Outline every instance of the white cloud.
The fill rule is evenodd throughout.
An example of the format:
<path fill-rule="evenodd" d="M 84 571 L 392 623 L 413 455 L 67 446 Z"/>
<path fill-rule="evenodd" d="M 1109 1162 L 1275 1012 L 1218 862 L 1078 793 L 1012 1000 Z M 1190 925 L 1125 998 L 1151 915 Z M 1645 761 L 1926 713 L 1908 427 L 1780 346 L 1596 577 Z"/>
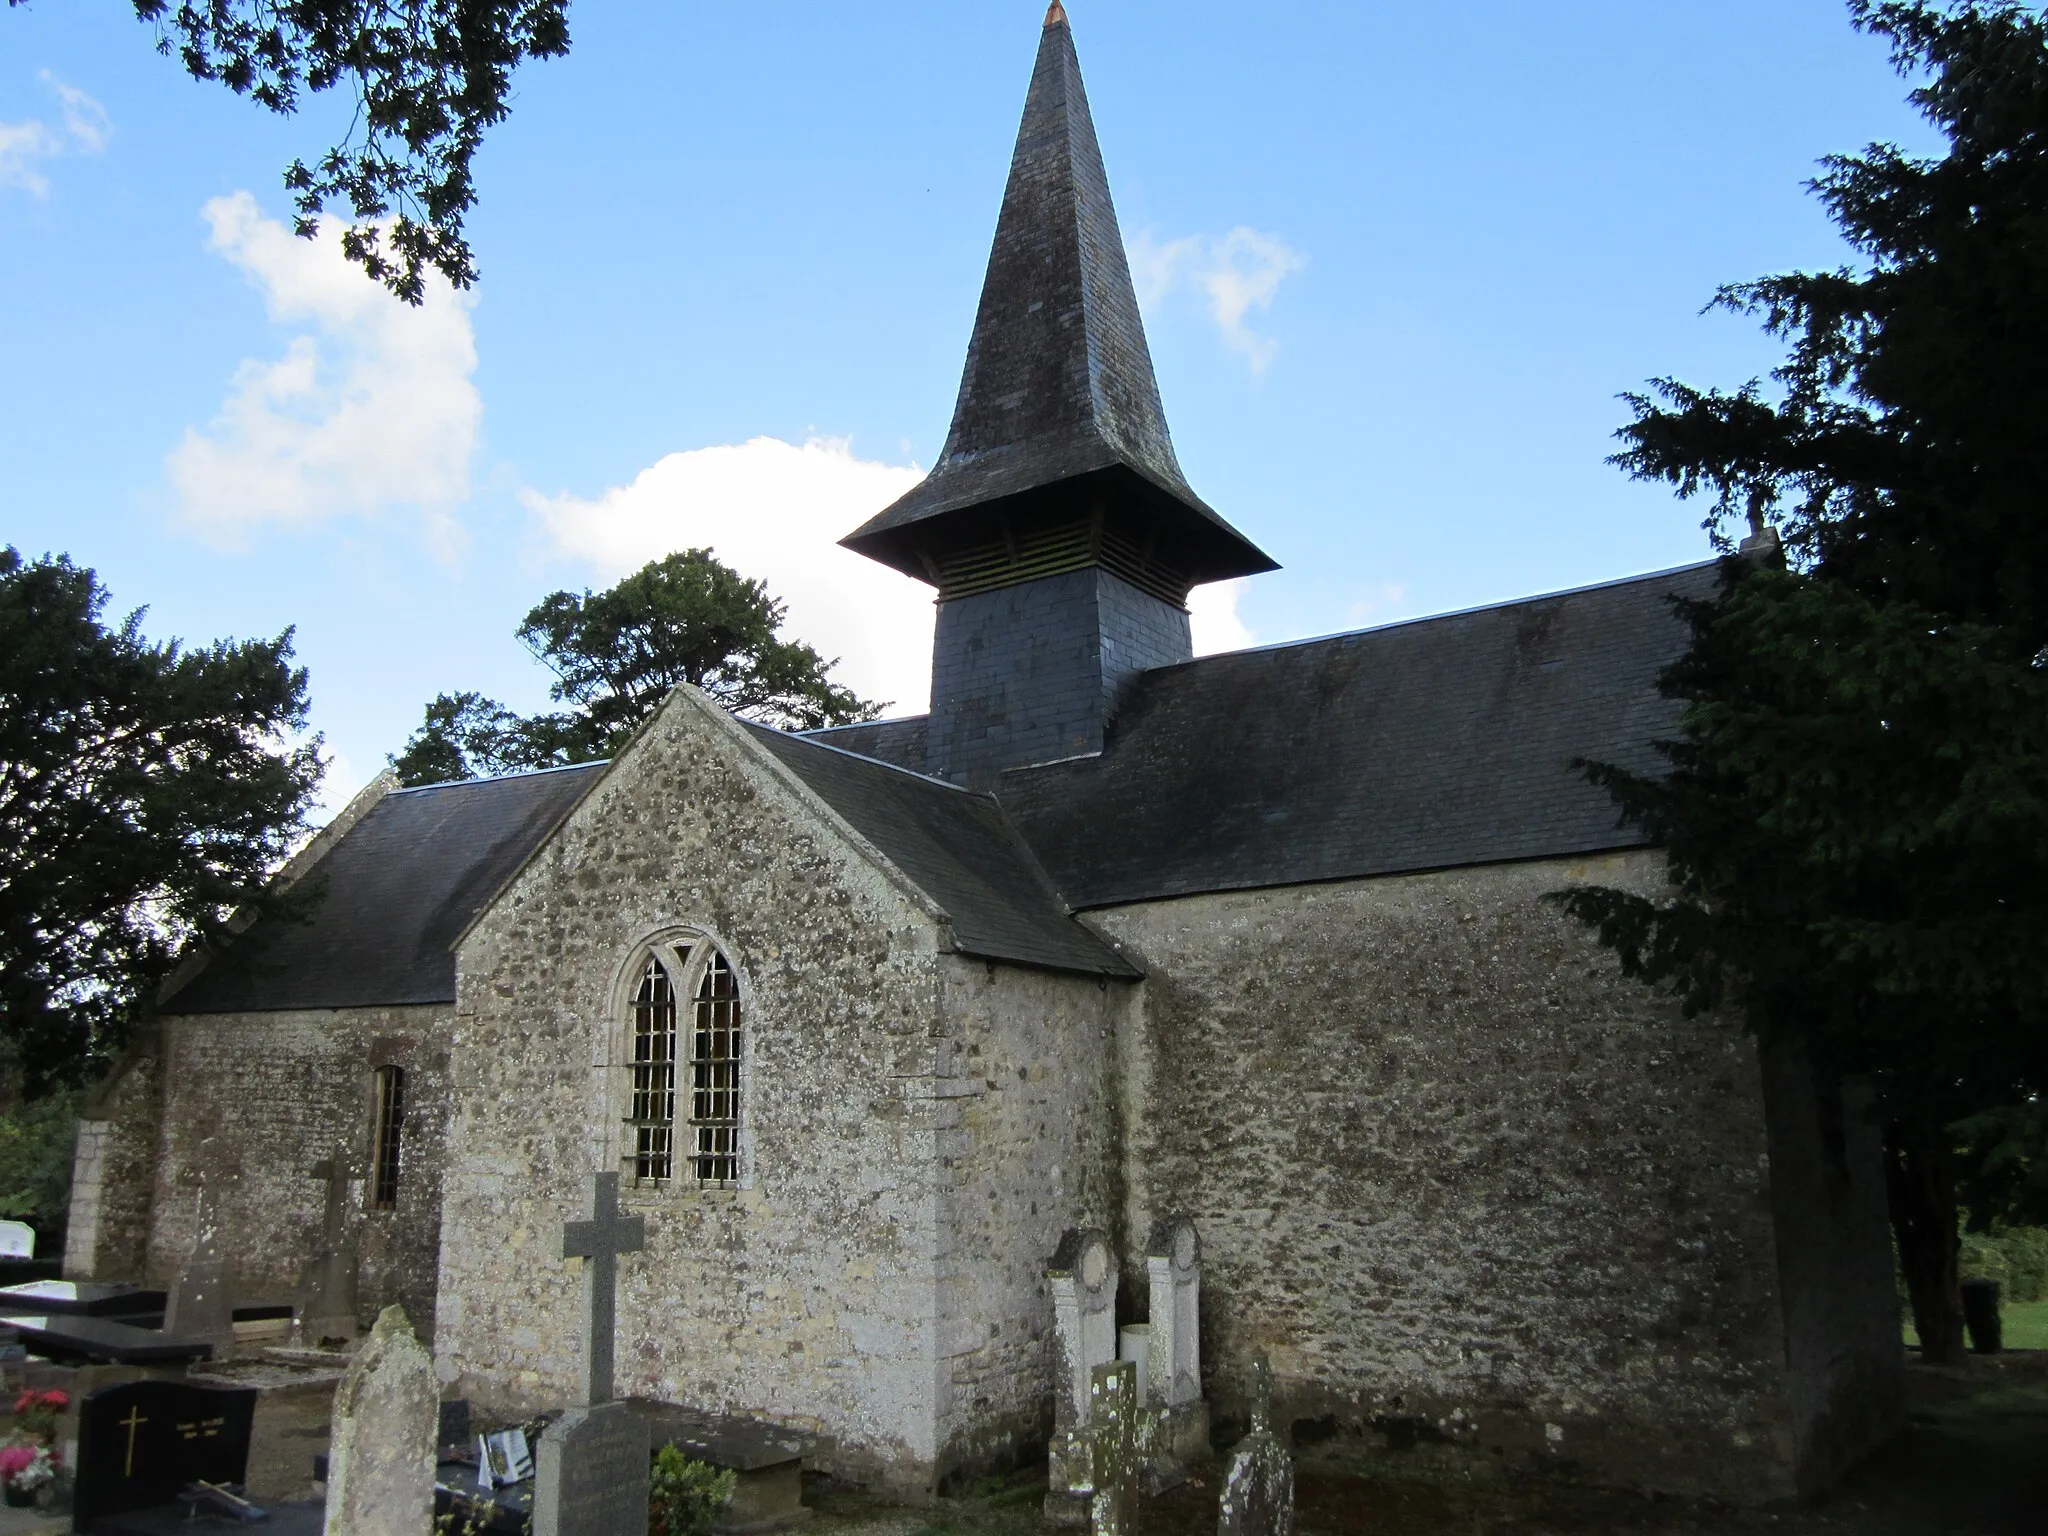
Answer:
<path fill-rule="evenodd" d="M 63 120 L 61 128 L 53 128 L 37 118 L 13 123 L 0 122 L 0 188 L 16 187 L 38 197 L 48 194 L 49 180 L 38 168 L 39 163 L 68 153 L 93 154 L 103 151 L 111 134 L 111 125 L 103 106 L 89 95 L 43 69 L 39 77 L 58 96 Z"/>
<path fill-rule="evenodd" d="M 1237 601 L 1244 582 L 1238 579 L 1196 587 L 1189 596 L 1189 609 L 1195 654 L 1202 655 L 1247 648 L 1256 644 L 1256 638 L 1237 612 Z"/>
<path fill-rule="evenodd" d="M 857 458 L 846 439 L 814 438 L 800 445 L 765 436 L 744 442 L 668 454 L 624 486 L 610 488 L 594 500 L 524 491 L 521 496 L 561 552 L 588 562 L 607 582 L 680 548 L 707 547 L 743 574 L 761 580 L 789 606 L 785 633 L 843 661 L 833 676 L 867 698 L 890 701 L 889 714 L 921 713 L 927 706 L 934 615 L 931 590 L 835 543 L 920 480 L 921 469 Z"/>
<path fill-rule="evenodd" d="M 1247 319 L 1268 312 L 1284 278 L 1306 266 L 1308 260 L 1278 236 L 1239 225 L 1220 237 L 1198 234 L 1162 242 L 1145 229 L 1130 243 L 1129 254 L 1135 284 L 1144 307 L 1155 308 L 1179 288 L 1199 292 L 1226 345 L 1243 356 L 1254 373 L 1263 373 L 1277 354 L 1278 342 L 1254 331 Z"/>
<path fill-rule="evenodd" d="M 40 72 L 40 78 L 60 97 L 65 136 L 80 153 L 98 153 L 103 151 L 111 135 L 111 124 L 104 107 L 86 92 L 63 81 L 46 69 Z"/>
<path fill-rule="evenodd" d="M 214 539 L 234 544 L 263 523 L 293 524 L 405 505 L 416 511 L 437 554 L 451 555 L 465 538 L 452 510 L 468 496 L 483 407 L 472 377 L 477 361 L 468 297 L 435 275 L 419 308 L 401 303 L 342 256 L 338 231 L 330 226 L 308 241 L 263 214 L 245 190 L 205 204 L 210 246 L 261 290 L 272 323 L 295 330 L 280 358 L 243 360 L 218 415 L 204 432 L 191 428 L 166 463 L 186 516 Z"/>

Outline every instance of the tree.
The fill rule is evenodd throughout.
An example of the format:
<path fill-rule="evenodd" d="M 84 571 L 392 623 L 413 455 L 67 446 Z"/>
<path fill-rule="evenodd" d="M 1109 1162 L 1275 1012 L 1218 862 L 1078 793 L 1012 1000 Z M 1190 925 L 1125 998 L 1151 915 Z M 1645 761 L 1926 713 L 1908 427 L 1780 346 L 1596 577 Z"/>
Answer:
<path fill-rule="evenodd" d="M 565 0 L 367 0 L 178 0 L 133 0 L 137 17 L 155 28 L 158 51 L 176 56 L 193 78 L 222 84 L 283 116 L 296 111 L 303 91 L 349 90 L 356 99 L 349 135 L 310 164 L 295 159 L 284 178 L 297 203 L 297 233 L 310 238 L 329 205 L 345 205 L 352 220 L 343 237 L 344 254 L 410 304 L 420 303 L 429 266 L 462 288 L 477 276 L 462 224 L 476 197 L 471 166 L 485 129 L 507 117 L 512 73 L 524 59 L 565 56 L 569 47 Z"/>
<path fill-rule="evenodd" d="M 0 548 L 0 1032 L 0 1048 L 15 1053 L 31 1091 L 84 1079 L 115 1045 L 183 952 L 225 939 L 232 914 L 282 910 L 291 900 L 266 884 L 299 837 L 321 770 L 316 741 L 289 742 L 306 723 L 306 673 L 292 664 L 292 631 L 267 641 L 222 641 L 201 650 L 142 638 L 140 610 L 114 628 L 100 622 L 107 596 L 94 574 L 62 557 L 30 561 Z"/>
<path fill-rule="evenodd" d="M 1767 558 L 1728 558 L 1719 596 L 1683 607 L 1693 641 L 1661 686 L 1684 710 L 1663 778 L 1588 765 L 1631 821 L 1668 850 L 1672 892 L 1656 901 L 1598 887 L 1562 894 L 1567 909 L 1595 926 L 1631 974 L 1676 990 L 1691 1008 L 1732 1005 L 1764 1039 L 1797 1038 L 1829 1073 L 1871 1073 L 1883 1088 L 1894 1230 L 1926 1355 L 1951 1359 L 1963 1340 L 1956 1274 L 1958 1184 L 1981 1194 L 1995 1170 L 1977 1117 L 2023 1111 L 2048 1087 L 2048 523 L 2048 457 L 2039 446 L 2048 383 L 2048 30 L 2031 7 L 1857 3 L 1854 23 L 1890 40 L 1895 67 L 1921 80 L 1911 98 L 1948 139 L 1945 155 L 1920 160 L 1884 144 L 1828 159 L 1813 186 L 1865 264 L 1861 270 L 1786 274 L 1723 289 L 1718 304 L 1756 317 L 1789 347 L 1770 389 L 1700 390 L 1666 378 L 1635 396 L 1618 465 L 1713 502 L 1706 523 L 1721 549 L 1745 522 Z"/>
<path fill-rule="evenodd" d="M 550 695 L 569 709 L 524 718 L 476 692 L 440 695 L 427 707 L 425 722 L 391 763 L 404 784 L 420 784 L 600 759 L 613 755 L 679 682 L 698 687 L 733 712 L 788 729 L 809 729 L 875 718 L 881 709 L 828 678 L 833 665 L 807 645 L 780 637 L 786 607 L 759 581 L 743 577 L 704 549 L 689 549 L 649 564 L 601 593 L 555 591 L 530 610 L 517 633 L 522 645 L 556 675 Z"/>

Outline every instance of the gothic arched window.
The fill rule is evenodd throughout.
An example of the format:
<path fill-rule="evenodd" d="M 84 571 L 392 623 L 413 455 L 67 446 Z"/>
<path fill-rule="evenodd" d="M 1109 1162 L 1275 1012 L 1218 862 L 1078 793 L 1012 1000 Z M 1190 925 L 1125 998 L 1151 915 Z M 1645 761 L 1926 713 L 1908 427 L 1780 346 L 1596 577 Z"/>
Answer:
<path fill-rule="evenodd" d="M 657 946 L 642 962 L 630 1007 L 630 1146 L 627 1153 L 636 1182 L 665 1183 L 684 1177 L 705 1186 L 727 1186 L 739 1183 L 743 1051 L 739 986 L 731 964 L 708 942 L 679 941 Z"/>

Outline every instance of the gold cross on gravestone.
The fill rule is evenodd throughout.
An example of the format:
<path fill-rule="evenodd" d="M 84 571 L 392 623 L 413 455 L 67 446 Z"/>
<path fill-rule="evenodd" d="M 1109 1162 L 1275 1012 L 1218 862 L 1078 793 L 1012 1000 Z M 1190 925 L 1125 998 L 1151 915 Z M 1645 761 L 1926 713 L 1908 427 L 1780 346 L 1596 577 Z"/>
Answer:
<path fill-rule="evenodd" d="M 564 1258 L 581 1257 L 587 1259 L 586 1288 L 589 1331 L 586 1365 L 586 1401 L 593 1406 L 612 1400 L 618 1254 L 640 1251 L 645 1247 L 645 1219 L 623 1216 L 618 1209 L 618 1173 L 595 1173 L 591 1219 L 564 1224 Z"/>
<path fill-rule="evenodd" d="M 124 1479 L 132 1477 L 133 1455 L 136 1431 L 139 1425 L 150 1421 L 139 1413 L 139 1406 L 131 1406 L 131 1413 L 125 1420 L 116 1421 L 128 1429 L 128 1434 L 124 1465 Z"/>

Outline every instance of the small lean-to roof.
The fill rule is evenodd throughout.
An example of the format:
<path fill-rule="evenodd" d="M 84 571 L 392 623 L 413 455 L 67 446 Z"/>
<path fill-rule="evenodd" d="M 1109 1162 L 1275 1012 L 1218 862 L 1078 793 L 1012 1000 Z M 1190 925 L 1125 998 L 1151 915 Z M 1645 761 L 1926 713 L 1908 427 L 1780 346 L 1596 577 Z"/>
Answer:
<path fill-rule="evenodd" d="M 1620 825 L 1613 801 L 1572 766 L 1580 758 L 1656 772 L 1663 764 L 1652 743 L 1677 732 L 1677 706 L 1657 691 L 1658 674 L 1684 651 L 1688 634 L 1670 599 L 1709 597 L 1719 581 L 1714 562 L 1573 591 L 1298 644 L 1212 656 L 1142 674 L 1102 755 L 1005 773 L 995 792 L 1072 908 L 1102 907 L 1207 891 L 1254 888 L 1589 853 L 1643 845 L 1640 832 Z"/>
<path fill-rule="evenodd" d="M 742 721 L 752 736 L 946 913 L 957 950 L 980 957 L 1093 975 L 1135 979 L 1140 973 L 1103 940 L 1071 917 L 995 799 L 810 739 Z"/>
<path fill-rule="evenodd" d="M 392 792 L 374 805 L 307 873 L 321 891 L 309 921 L 260 924 L 163 1002 L 164 1013 L 191 1014 L 453 1002 L 455 994 L 454 940 L 596 781 L 606 765 L 596 764 Z"/>

